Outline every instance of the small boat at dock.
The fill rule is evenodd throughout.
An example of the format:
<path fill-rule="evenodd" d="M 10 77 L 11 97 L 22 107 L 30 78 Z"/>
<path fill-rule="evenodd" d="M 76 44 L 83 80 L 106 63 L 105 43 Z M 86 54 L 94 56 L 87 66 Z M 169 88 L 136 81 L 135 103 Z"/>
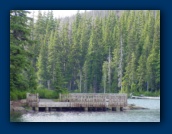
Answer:
<path fill-rule="evenodd" d="M 129 98 L 134 99 L 151 99 L 160 100 L 160 97 L 154 97 L 142 96 L 133 96 L 133 95 Z"/>

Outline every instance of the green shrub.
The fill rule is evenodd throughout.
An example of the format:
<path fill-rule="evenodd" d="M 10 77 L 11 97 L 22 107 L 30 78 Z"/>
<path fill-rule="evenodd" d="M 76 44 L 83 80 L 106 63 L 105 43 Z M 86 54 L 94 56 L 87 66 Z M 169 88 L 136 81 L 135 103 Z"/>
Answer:
<path fill-rule="evenodd" d="M 26 91 L 22 91 L 14 90 L 15 91 L 10 91 L 10 100 L 16 100 L 25 99 L 26 97 Z"/>
<path fill-rule="evenodd" d="M 79 89 L 75 89 L 74 91 L 73 89 L 71 93 L 80 93 L 80 90 Z"/>
<path fill-rule="evenodd" d="M 17 95 L 13 92 L 10 92 L 10 100 L 18 100 L 18 99 Z"/>
<path fill-rule="evenodd" d="M 145 96 L 160 96 L 160 91 L 156 91 L 154 92 L 145 92 Z"/>
<path fill-rule="evenodd" d="M 26 94 L 27 92 L 35 94 L 37 93 L 39 94 L 39 98 L 50 99 L 58 99 L 59 97 L 59 93 L 67 93 L 67 89 L 55 90 L 49 90 L 44 88 L 40 89 L 41 88 L 34 90 L 32 90 L 32 89 L 28 91 L 20 91 L 16 90 L 10 91 L 10 99 L 13 100 L 17 100 L 24 99 L 26 98 Z"/>
<path fill-rule="evenodd" d="M 22 99 L 22 93 L 20 92 L 19 91 L 17 95 L 19 100 Z"/>
<path fill-rule="evenodd" d="M 53 97 L 53 92 L 50 90 L 46 90 L 45 94 L 45 98 L 50 99 Z"/>
<path fill-rule="evenodd" d="M 145 96 L 154 96 L 152 97 L 160 96 L 160 91 L 151 92 L 149 91 L 142 91 L 138 92 L 133 92 L 133 95 L 136 96 L 144 95 Z"/>
<path fill-rule="evenodd" d="M 55 90 L 42 89 L 38 89 L 33 92 L 34 93 L 38 93 L 39 94 L 39 98 L 52 99 L 57 99 L 59 95 Z"/>

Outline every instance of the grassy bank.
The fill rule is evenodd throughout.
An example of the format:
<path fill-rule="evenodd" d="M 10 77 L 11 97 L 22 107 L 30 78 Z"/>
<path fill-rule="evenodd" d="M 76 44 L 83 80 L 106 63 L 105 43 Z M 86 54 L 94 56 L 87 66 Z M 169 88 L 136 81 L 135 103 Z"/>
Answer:
<path fill-rule="evenodd" d="M 41 89 L 36 89 L 38 90 L 30 91 L 31 90 L 25 91 L 16 91 L 18 90 L 14 91 L 11 91 L 10 94 L 10 100 L 17 100 L 26 99 L 26 93 L 38 93 L 39 94 L 39 98 L 52 99 L 57 99 L 59 97 L 59 93 L 58 93 L 53 90 Z"/>
<path fill-rule="evenodd" d="M 16 90 L 14 91 L 10 91 L 10 100 L 19 100 L 27 98 L 26 97 L 26 95 L 27 91 L 20 91 Z"/>
<path fill-rule="evenodd" d="M 135 96 L 139 96 L 141 95 L 148 96 L 156 97 L 160 96 L 160 91 L 152 92 L 147 92 L 149 91 L 143 92 L 144 91 L 140 92 L 133 92 L 134 97 Z"/>
<path fill-rule="evenodd" d="M 57 90 L 40 89 L 36 89 L 36 90 L 19 91 L 20 90 L 10 91 L 10 100 L 17 100 L 26 99 L 26 93 L 37 93 L 39 94 L 39 98 L 50 99 L 58 99 L 59 97 L 59 93 L 67 93 L 65 90 L 61 91 L 62 90 L 57 91 Z"/>

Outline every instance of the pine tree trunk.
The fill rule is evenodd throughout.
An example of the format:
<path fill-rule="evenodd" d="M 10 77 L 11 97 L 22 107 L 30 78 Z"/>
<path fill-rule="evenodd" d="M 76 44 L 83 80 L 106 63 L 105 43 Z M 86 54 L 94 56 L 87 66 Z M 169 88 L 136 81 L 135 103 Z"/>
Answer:
<path fill-rule="evenodd" d="M 106 75 L 105 73 L 104 80 L 104 93 L 106 93 Z"/>
<path fill-rule="evenodd" d="M 80 88 L 79 86 L 80 90 L 80 94 L 82 92 L 81 88 L 82 90 L 82 74 L 80 69 L 79 73 L 80 77 Z"/>
<path fill-rule="evenodd" d="M 108 71 L 108 77 L 109 81 L 108 79 L 109 87 L 108 91 L 110 92 L 111 86 L 111 59 L 110 50 L 110 46 L 109 49 L 109 58 Z"/>
<path fill-rule="evenodd" d="M 87 93 L 87 70 L 85 70 L 84 83 L 84 92 Z"/>
<path fill-rule="evenodd" d="M 121 35 L 120 44 L 120 58 L 119 71 L 119 76 L 118 83 L 118 87 L 121 87 L 122 90 L 122 72 L 123 72 L 122 68 L 123 54 L 123 46 L 122 41 L 122 37 Z"/>
<path fill-rule="evenodd" d="M 47 80 L 48 91 L 49 89 L 50 91 L 50 80 Z"/>

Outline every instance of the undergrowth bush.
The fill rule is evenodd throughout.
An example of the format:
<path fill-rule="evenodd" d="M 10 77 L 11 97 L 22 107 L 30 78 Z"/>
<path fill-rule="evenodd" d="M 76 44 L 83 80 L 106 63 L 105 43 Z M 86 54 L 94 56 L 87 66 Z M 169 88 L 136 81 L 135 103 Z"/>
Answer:
<path fill-rule="evenodd" d="M 39 94 L 39 98 L 50 99 L 58 99 L 59 97 L 59 93 L 63 93 L 61 94 L 67 93 L 67 90 L 66 89 L 56 90 L 50 90 L 43 88 L 38 88 L 40 89 L 32 90 L 31 89 L 26 91 L 22 91 L 16 90 L 10 91 L 10 100 L 15 100 L 26 99 L 26 93 L 31 93 L 35 94 L 37 93 Z"/>
<path fill-rule="evenodd" d="M 14 90 L 15 91 L 10 91 L 10 100 L 15 100 L 26 99 L 26 91 L 22 91 Z"/>
<path fill-rule="evenodd" d="M 39 94 L 39 98 L 52 99 L 57 99 L 59 95 L 57 94 L 59 93 L 57 93 L 53 90 L 42 89 L 38 89 L 33 92 L 31 93 L 38 93 Z"/>
<path fill-rule="evenodd" d="M 149 91 L 142 91 L 138 92 L 133 92 L 133 95 L 136 96 L 144 95 L 145 96 L 154 96 L 152 97 L 160 96 L 160 91 L 151 92 Z"/>

